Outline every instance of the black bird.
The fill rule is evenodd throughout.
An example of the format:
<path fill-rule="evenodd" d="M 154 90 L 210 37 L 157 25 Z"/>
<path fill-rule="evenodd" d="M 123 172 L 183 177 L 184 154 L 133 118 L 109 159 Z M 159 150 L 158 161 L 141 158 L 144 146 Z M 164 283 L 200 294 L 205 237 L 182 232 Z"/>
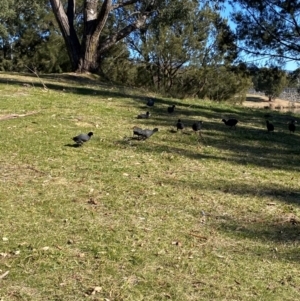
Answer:
<path fill-rule="evenodd" d="M 274 131 L 274 125 L 267 120 L 266 123 L 268 132 L 270 132 Z"/>
<path fill-rule="evenodd" d="M 184 129 L 184 125 L 182 121 L 180 120 L 182 119 L 178 119 L 177 124 L 176 122 L 177 132 L 179 130 L 183 130 Z"/>
<path fill-rule="evenodd" d="M 296 129 L 296 127 L 295 123 L 297 123 L 297 121 L 296 120 L 292 120 L 288 123 L 288 127 L 291 134 L 292 131 L 294 133 Z"/>
<path fill-rule="evenodd" d="M 139 136 L 138 137 L 138 138 L 142 137 L 142 132 L 144 131 L 140 128 L 135 126 L 134 128 L 133 126 L 133 135 Z"/>
<path fill-rule="evenodd" d="M 140 114 L 136 117 L 139 119 L 148 119 L 150 115 L 150 113 L 148 111 L 144 114 Z"/>
<path fill-rule="evenodd" d="M 81 134 L 72 138 L 72 140 L 78 144 L 78 145 L 82 145 L 85 142 L 89 141 L 91 137 L 92 135 L 93 137 L 93 132 L 89 132 L 88 134 Z"/>
<path fill-rule="evenodd" d="M 234 118 L 230 119 L 227 120 L 223 119 L 222 120 L 225 124 L 226 125 L 231 127 L 232 129 L 232 127 L 236 128 L 236 124 L 238 123 L 238 120 Z"/>
<path fill-rule="evenodd" d="M 168 113 L 170 113 L 170 114 L 174 112 L 175 108 L 175 105 L 171 105 L 173 106 L 167 108 Z"/>
<path fill-rule="evenodd" d="M 154 99 L 150 98 L 150 100 L 149 98 L 146 105 L 150 107 L 154 106 Z"/>
<path fill-rule="evenodd" d="M 134 127 L 133 130 L 133 135 L 137 135 L 139 140 L 141 140 L 139 139 L 145 140 L 149 138 L 151 136 L 156 132 L 158 131 L 158 128 L 154 128 L 153 130 L 147 129 L 143 129 L 136 127 Z"/>
<path fill-rule="evenodd" d="M 193 131 L 198 132 L 199 132 L 200 137 L 201 135 L 201 130 L 203 122 L 202 121 L 198 121 L 194 123 L 193 122 L 192 127 Z"/>

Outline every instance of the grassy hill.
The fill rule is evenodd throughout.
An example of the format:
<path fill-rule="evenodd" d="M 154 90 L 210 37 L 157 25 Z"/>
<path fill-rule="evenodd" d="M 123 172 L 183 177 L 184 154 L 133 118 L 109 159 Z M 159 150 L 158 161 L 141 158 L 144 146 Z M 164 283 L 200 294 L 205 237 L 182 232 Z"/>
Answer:
<path fill-rule="evenodd" d="M 275 126 L 275 133 L 268 133 L 265 124 L 265 110 L 194 100 L 180 100 L 157 97 L 154 108 L 145 107 L 147 92 L 101 83 L 96 79 L 72 75 L 46 76 L 39 78 L 33 76 L 0 73 L 0 122 L 1 126 L 0 171 L 0 300 L 73 300 L 178 300 L 295 300 L 300 297 L 300 255 L 299 251 L 300 193 L 300 131 L 290 135 L 286 123 L 293 117 L 299 120 L 300 116 L 292 113 L 272 112 L 271 120 Z M 133 126 L 160 129 L 149 140 L 141 141 L 131 139 Z M 90 131 L 94 132 L 92 139 L 81 147 L 74 147 L 71 137 Z M 226 127 L 220 119 L 234 117 L 239 120 L 236 131 Z M 204 121 L 201 140 L 191 129 L 191 124 L 198 120 Z M 179 118 L 186 124 L 184 133 L 174 132 L 174 125 Z M 137 115 L 149 110 L 152 117 L 146 120 L 136 119 Z M 176 104 L 175 114 L 167 114 L 167 107 Z"/>

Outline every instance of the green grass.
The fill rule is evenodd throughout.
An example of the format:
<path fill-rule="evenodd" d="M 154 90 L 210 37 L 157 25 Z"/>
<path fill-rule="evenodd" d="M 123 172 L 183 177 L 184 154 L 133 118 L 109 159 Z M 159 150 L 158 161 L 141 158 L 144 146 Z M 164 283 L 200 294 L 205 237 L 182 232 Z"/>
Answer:
<path fill-rule="evenodd" d="M 25 117 L 1 120 L 0 195 L 0 276 L 9 271 L 0 281 L 0 300 L 73 300 L 249 300 L 295 300 L 300 298 L 299 223 L 300 186 L 299 182 L 300 156 L 299 131 L 289 135 L 286 124 L 292 115 L 299 119 L 298 114 L 274 112 L 272 121 L 275 125 L 275 132 L 271 134 L 266 132 L 264 110 L 253 109 L 198 100 L 178 100 L 158 97 L 149 120 L 136 120 L 136 115 L 147 110 L 145 103 L 146 92 L 104 84 L 95 79 L 67 75 L 41 77 L 49 90 L 44 90 L 40 80 L 32 76 L 1 73 L 0 78 L 0 115 L 36 113 Z M 189 126 L 194 120 L 204 120 L 202 138 L 197 143 L 197 137 L 188 126 L 183 134 L 173 132 L 175 123 L 180 118 Z M 159 131 L 146 141 L 130 140 L 133 125 L 151 128 L 158 127 Z M 80 133 L 94 131 L 92 139 L 81 147 L 72 147 L 72 137 Z M 237 130 L 230 130 L 220 120 L 232 116 L 239 119 Z M 166 112 L 166 107 L 174 103 L 177 111 L 170 117 Z"/>

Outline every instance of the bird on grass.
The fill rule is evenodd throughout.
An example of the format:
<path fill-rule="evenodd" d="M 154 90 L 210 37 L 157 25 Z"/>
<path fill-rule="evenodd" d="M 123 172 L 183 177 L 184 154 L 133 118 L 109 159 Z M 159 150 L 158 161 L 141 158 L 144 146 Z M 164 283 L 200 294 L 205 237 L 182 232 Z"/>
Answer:
<path fill-rule="evenodd" d="M 199 132 L 199 136 L 202 137 L 201 132 L 201 130 L 203 122 L 201 121 L 197 121 L 196 123 L 195 121 L 192 125 L 192 127 L 193 131 L 197 133 L 198 132 Z"/>
<path fill-rule="evenodd" d="M 268 132 L 273 132 L 274 130 L 274 125 L 267 120 L 266 119 L 266 124 Z"/>
<path fill-rule="evenodd" d="M 167 108 L 167 112 L 171 114 L 172 113 L 174 112 L 176 106 L 174 105 L 171 106 Z"/>
<path fill-rule="evenodd" d="M 150 100 L 149 98 L 146 105 L 150 107 L 154 106 L 154 99 L 150 98 Z"/>
<path fill-rule="evenodd" d="M 236 125 L 238 122 L 238 120 L 234 118 L 232 118 L 227 120 L 223 119 L 222 118 L 222 123 L 223 121 L 225 125 L 230 127 L 231 128 L 235 127 L 234 128 L 236 129 Z"/>
<path fill-rule="evenodd" d="M 138 127 L 134 127 L 133 130 L 133 135 L 139 136 L 138 137 L 138 139 L 141 140 L 145 140 L 152 136 L 154 133 L 158 131 L 158 128 L 154 128 L 153 130 L 147 129 L 142 129 Z"/>
<path fill-rule="evenodd" d="M 150 115 L 149 111 L 148 110 L 145 114 L 139 114 L 137 117 L 137 119 L 148 119 Z"/>
<path fill-rule="evenodd" d="M 180 130 L 182 131 L 184 129 L 184 125 L 182 121 L 180 120 L 182 119 L 178 119 L 177 123 L 176 124 L 177 131 Z"/>
<path fill-rule="evenodd" d="M 88 134 L 79 134 L 79 135 L 72 138 L 73 141 L 76 142 L 77 145 L 80 146 L 84 143 L 90 140 L 90 139 L 93 135 L 93 132 L 89 132 Z"/>
<path fill-rule="evenodd" d="M 296 129 L 296 127 L 295 123 L 297 123 L 297 121 L 293 119 L 294 120 L 291 120 L 288 124 L 288 128 L 291 134 L 292 131 L 294 133 Z"/>

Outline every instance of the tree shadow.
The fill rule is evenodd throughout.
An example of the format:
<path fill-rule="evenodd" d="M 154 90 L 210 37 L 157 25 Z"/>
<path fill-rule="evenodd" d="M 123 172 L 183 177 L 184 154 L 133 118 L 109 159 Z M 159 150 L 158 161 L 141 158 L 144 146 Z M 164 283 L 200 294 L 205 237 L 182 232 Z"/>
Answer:
<path fill-rule="evenodd" d="M 205 183 L 205 181 L 191 180 L 184 180 L 177 178 L 173 175 L 169 177 L 161 177 L 157 179 L 157 182 L 164 186 L 176 187 L 188 191 L 192 190 L 194 196 L 203 195 L 203 192 L 209 192 L 208 196 L 214 194 L 216 201 L 221 192 L 223 200 L 228 200 L 227 204 L 221 204 L 217 201 L 211 204 L 202 197 L 197 205 L 197 196 L 195 199 L 195 218 L 199 220 L 199 212 L 204 209 L 205 222 L 206 226 L 210 228 L 212 233 L 216 231 L 221 233 L 240 242 L 251 240 L 259 244 L 250 246 L 244 252 L 267 258 L 270 256 L 274 259 L 275 254 L 278 259 L 293 261 L 299 261 L 300 257 L 298 250 L 298 245 L 300 238 L 300 218 L 296 216 L 295 206 L 300 206 L 300 191 L 296 188 L 286 187 L 282 185 L 256 184 L 248 183 L 242 180 L 232 182 L 232 180 L 220 177 L 209 183 Z M 261 199 L 262 204 L 265 209 L 260 211 L 251 206 L 251 198 Z M 240 202 L 244 201 L 248 202 L 242 212 L 240 208 L 235 202 L 231 203 L 234 195 L 240 197 Z M 271 250 L 270 249 L 270 242 L 274 243 Z M 275 250 L 278 247 L 283 247 L 280 251 Z M 291 248 L 287 248 L 287 244 L 291 245 Z M 286 204 L 283 207 L 280 203 Z M 229 252 L 233 252 L 230 248 Z"/>

